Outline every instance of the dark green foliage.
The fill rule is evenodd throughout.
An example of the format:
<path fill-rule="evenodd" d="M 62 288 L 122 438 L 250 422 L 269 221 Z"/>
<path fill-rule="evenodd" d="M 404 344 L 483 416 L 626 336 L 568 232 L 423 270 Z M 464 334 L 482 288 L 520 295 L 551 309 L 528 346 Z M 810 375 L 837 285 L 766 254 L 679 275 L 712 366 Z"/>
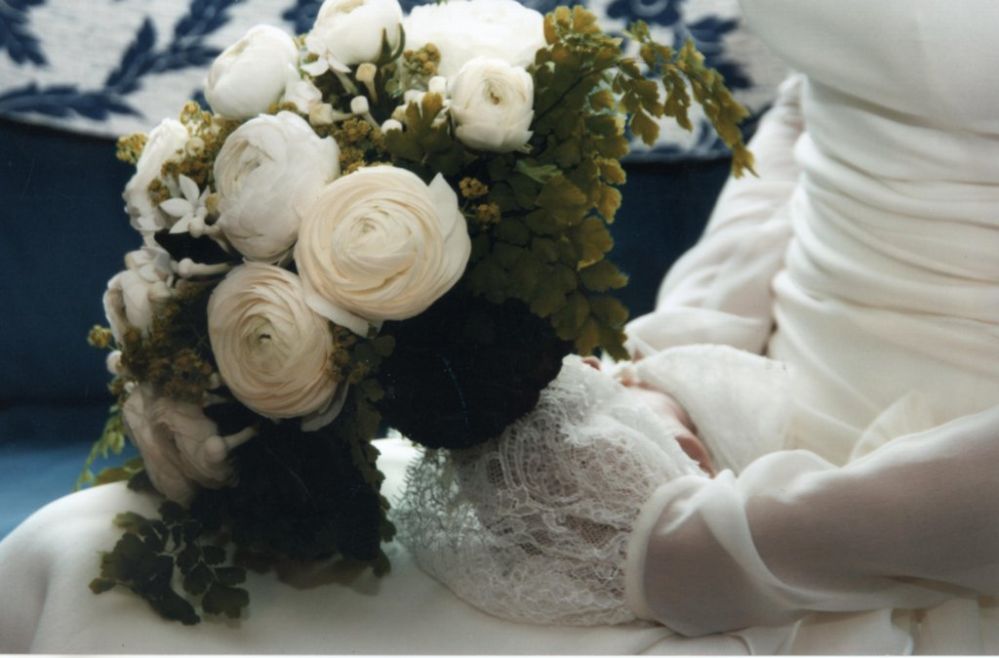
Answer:
<path fill-rule="evenodd" d="M 110 408 L 109 416 L 106 422 L 101 435 L 91 448 L 75 486 L 75 490 L 79 490 L 85 487 L 114 481 L 113 476 L 117 474 L 110 469 L 105 469 L 96 474 L 93 470 L 94 464 L 100 459 L 106 459 L 112 455 L 120 455 L 124 448 L 126 440 L 120 406 L 116 404 Z M 133 473 L 121 470 L 122 477 L 116 479 L 128 479 Z M 120 469 L 128 469 L 130 465 L 125 465 Z"/>
<path fill-rule="evenodd" d="M 693 99 L 699 102 L 725 142 L 733 149 L 735 175 L 752 167 L 752 157 L 744 146 L 737 126 L 746 113 L 726 89 L 719 73 L 704 66 L 703 59 L 690 42 L 678 51 L 653 41 L 645 24 L 635 23 L 628 35 L 639 43 L 642 63 L 622 53 L 621 40 L 601 31 L 593 14 L 578 6 L 558 8 L 544 19 L 547 48 L 538 51 L 531 70 L 535 92 L 531 142 L 523 152 L 480 154 L 465 148 L 454 136 L 439 94 L 425 94 L 420 102 L 411 102 L 405 110 L 405 130 L 388 132 L 384 143 L 395 161 L 429 180 L 438 172 L 451 179 L 471 175 L 489 183 L 488 201 L 502 214 L 498 223 L 471 223 L 473 249 L 466 277 L 470 290 L 494 303 L 519 299 L 535 314 L 549 321 L 559 337 L 572 342 L 576 351 L 584 355 L 601 348 L 616 358 L 626 358 L 623 328 L 628 316 L 622 305 L 590 304 L 593 295 L 624 287 L 628 278 L 605 257 L 614 245 L 607 226 L 613 222 L 622 198 L 616 187 L 626 180 L 619 161 L 629 151 L 625 127 L 651 145 L 659 135 L 659 118 L 670 117 L 689 130 L 688 109 Z M 659 86 L 647 73 L 659 78 L 667 91 L 662 99 Z"/>
<path fill-rule="evenodd" d="M 522 303 L 512 300 L 497 305 L 460 289 L 451 292 L 418 317 L 404 322 L 387 323 L 382 331 L 395 337 L 396 351 L 380 366 L 379 375 L 386 394 L 378 404 L 388 423 L 413 440 L 431 448 L 460 448 L 472 446 L 496 436 L 509 424 L 536 406 L 540 392 L 559 372 L 563 356 L 571 351 L 571 345 L 557 338 L 549 324 L 535 315 Z"/>
<path fill-rule="evenodd" d="M 606 225 L 612 222 L 620 203 L 620 193 L 612 187 L 625 181 L 618 159 L 628 152 L 623 127 L 615 117 L 617 100 L 609 90 L 609 80 L 622 60 L 619 41 L 600 32 L 592 15 L 580 10 L 568 13 L 568 23 L 550 16 L 545 20 L 549 48 L 539 52 L 531 70 L 535 85 L 535 116 L 530 153 L 494 158 L 488 167 L 489 197 L 504 213 L 503 221 L 478 238 L 467 278 L 472 290 L 496 303 L 510 298 L 525 302 L 533 313 L 548 320 L 560 339 L 572 342 L 576 351 L 585 355 L 600 347 L 616 357 L 625 357 L 623 325 L 627 318 L 619 315 L 600 317 L 591 314 L 590 294 L 624 286 L 627 278 L 604 258 L 614 244 Z M 604 262 L 598 270 L 587 269 Z"/>
<path fill-rule="evenodd" d="M 426 93 L 419 102 L 414 101 L 408 104 L 405 111 L 405 131 L 390 131 L 385 134 L 385 145 L 397 165 L 409 169 L 428 182 L 439 172 L 449 179 L 458 176 L 476 157 L 455 138 L 448 120 L 439 120 L 443 107 L 443 98 L 437 93 Z"/>
<path fill-rule="evenodd" d="M 622 200 L 616 187 L 626 180 L 619 159 L 628 153 L 624 116 L 632 132 L 651 145 L 659 135 L 658 119 L 667 115 L 689 129 L 690 88 L 725 142 L 733 149 L 735 175 L 752 168 L 752 156 L 744 146 L 737 124 L 747 114 L 726 89 L 719 73 L 703 65 L 703 59 L 690 42 L 678 52 L 653 41 L 644 23 L 634 24 L 629 35 L 640 43 L 642 63 L 666 86 L 665 98 L 637 61 L 622 54 L 621 41 L 601 31 L 593 14 L 578 6 L 572 8 L 560 7 L 544 18 L 547 48 L 538 52 L 531 70 L 535 87 L 533 134 L 530 152 L 490 158 L 485 178 L 490 184 L 489 199 L 503 211 L 503 221 L 476 236 L 467 279 L 472 290 L 496 303 L 510 298 L 525 302 L 534 313 L 549 320 L 560 338 L 573 341 L 575 350 L 584 355 L 601 348 L 616 358 L 625 358 L 623 327 L 628 317 L 626 309 L 602 293 L 623 287 L 628 279 L 606 256 L 614 244 L 606 225 L 612 223 Z"/>
<path fill-rule="evenodd" d="M 168 252 L 173 260 L 178 261 L 188 258 L 197 263 L 214 264 L 235 261 L 238 256 L 227 252 L 214 240 L 207 236 L 195 238 L 189 232 L 173 233 L 165 229 L 155 233 L 154 238 L 159 245 Z"/>
<path fill-rule="evenodd" d="M 646 24 L 640 21 L 630 27 L 629 36 L 640 44 L 640 56 L 653 74 L 660 79 L 666 90 L 666 98 L 663 104 L 653 103 L 651 98 L 643 96 L 639 102 L 645 113 L 674 118 L 684 129 L 691 130 L 691 125 L 687 111 L 691 104 L 690 92 L 703 109 L 721 139 L 733 151 L 732 170 L 737 178 L 746 171 L 753 172 L 753 156 L 743 142 L 739 125 L 748 115 L 748 111 L 735 100 L 718 71 L 705 66 L 704 57 L 697 49 L 693 41 L 688 39 L 678 51 L 654 41 Z M 631 128 L 649 144 L 658 136 L 658 127 L 653 131 L 646 125 L 637 128 L 633 119 Z M 647 140 L 643 131 L 650 131 Z"/>
<path fill-rule="evenodd" d="M 237 617 L 248 604 L 248 592 L 235 586 L 245 580 L 245 570 L 237 567 L 212 567 L 226 559 L 226 551 L 220 547 L 205 543 L 211 535 L 202 524 L 188 517 L 187 512 L 174 503 L 166 502 L 159 507 L 160 519 L 149 519 L 135 513 L 119 514 L 114 522 L 126 532 L 112 550 L 102 555 L 100 576 L 90 583 L 92 592 L 99 594 L 118 586 L 126 587 L 147 601 L 153 609 L 166 619 L 192 625 L 201 621 L 194 603 L 201 597 L 201 606 L 206 613 Z M 173 579 L 175 571 L 180 573 L 185 596 L 173 589 Z"/>
<path fill-rule="evenodd" d="M 129 489 L 138 493 L 147 493 L 157 495 L 159 495 L 149 478 L 145 470 L 140 470 L 131 477 L 129 479 L 127 485 Z"/>
<path fill-rule="evenodd" d="M 262 421 L 261 417 L 237 401 L 226 388 L 222 387 L 212 392 L 217 396 L 227 400 L 223 402 L 219 402 L 203 407 L 204 414 L 215 423 L 220 436 L 232 435 L 248 427 L 257 425 Z"/>
<path fill-rule="evenodd" d="M 217 282 L 196 282 L 186 281 L 163 306 L 156 315 L 148 336 L 131 327 L 124 335 L 122 348 L 122 365 L 135 380 L 150 384 L 160 393 L 175 399 L 200 403 L 209 385 L 211 373 L 215 370 L 207 328 L 207 308 L 209 297 Z"/>
<path fill-rule="evenodd" d="M 230 618 L 238 618 L 242 610 L 248 606 L 249 602 L 248 592 L 242 588 L 230 587 L 216 582 L 210 585 L 202 600 L 203 608 L 206 614 L 223 615 Z"/>
<path fill-rule="evenodd" d="M 135 457 L 128 460 L 120 466 L 114 467 L 107 467 L 98 472 L 92 483 L 94 485 L 99 485 L 128 480 L 143 469 L 143 463 L 141 457 Z"/>
<path fill-rule="evenodd" d="M 380 556 L 379 543 L 383 535 L 392 535 L 384 514 L 387 504 L 378 492 L 382 477 L 373 467 L 377 453 L 368 440 L 377 430 L 379 419 L 358 386 L 350 391 L 344 411 L 333 424 L 317 432 L 303 432 L 296 421 L 276 423 L 264 420 L 259 423 L 257 436 L 234 451 L 231 460 L 240 480 L 231 488 L 203 491 L 192 505 L 191 515 L 216 527 L 225 526 L 237 546 L 258 553 L 299 560 L 323 559 L 339 554 L 360 561 L 374 561 Z"/>
<path fill-rule="evenodd" d="M 240 480 L 231 488 L 201 491 L 188 510 L 170 501 L 160 505 L 160 519 L 148 519 L 132 512 L 119 515 L 115 521 L 126 533 L 112 550 L 103 557 L 100 577 L 90 585 L 96 594 L 121 584 L 142 597 L 165 618 L 191 624 L 199 622 L 198 605 L 205 614 L 237 618 L 249 602 L 248 592 L 238 586 L 246 579 L 246 569 L 233 563 L 235 553 L 254 555 L 269 566 L 280 560 L 316 560 L 339 556 L 369 565 L 378 573 L 386 572 L 388 564 L 379 543 L 391 539 L 395 531 L 386 516 L 388 501 L 378 492 L 383 477 L 374 465 L 378 452 L 367 439 L 376 433 L 380 419 L 368 396 L 376 390 L 362 382 L 348 396 L 347 409 L 333 424 L 316 432 L 303 432 L 296 422 L 275 423 L 258 418 L 258 436 L 234 451 L 232 461 Z M 231 404 L 208 407 L 219 418 L 233 419 L 242 415 Z M 148 477 L 136 476 L 129 485 L 142 490 L 149 485 Z M 172 589 L 173 572 L 180 573 L 184 596 Z"/>

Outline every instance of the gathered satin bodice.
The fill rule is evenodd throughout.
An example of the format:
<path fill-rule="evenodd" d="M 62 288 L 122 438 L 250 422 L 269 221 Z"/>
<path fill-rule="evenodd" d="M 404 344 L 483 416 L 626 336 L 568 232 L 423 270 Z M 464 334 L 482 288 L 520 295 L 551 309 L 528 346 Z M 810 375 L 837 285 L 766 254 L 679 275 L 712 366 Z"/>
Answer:
<path fill-rule="evenodd" d="M 768 348 L 771 355 L 793 363 L 803 375 L 797 447 L 808 447 L 838 462 L 845 460 L 864 427 L 899 398 L 916 391 L 934 401 L 939 421 L 983 409 L 999 401 L 999 68 L 999 3 L 989 0 L 903 0 L 815 2 L 788 0 L 745 0 L 744 8 L 753 28 L 802 75 L 801 110 L 805 129 L 794 150 L 801 174 L 788 211 L 794 229 L 784 268 L 775 280 L 777 330 Z"/>
<path fill-rule="evenodd" d="M 798 142 L 795 155 L 803 171 L 799 196 L 795 197 L 796 241 L 787 265 L 794 280 L 811 294 L 838 298 L 848 302 L 900 311 L 999 324 L 999 135 L 988 136 L 914 123 L 915 118 L 875 112 L 873 108 L 820 83 L 808 81 L 801 92 L 807 131 Z"/>

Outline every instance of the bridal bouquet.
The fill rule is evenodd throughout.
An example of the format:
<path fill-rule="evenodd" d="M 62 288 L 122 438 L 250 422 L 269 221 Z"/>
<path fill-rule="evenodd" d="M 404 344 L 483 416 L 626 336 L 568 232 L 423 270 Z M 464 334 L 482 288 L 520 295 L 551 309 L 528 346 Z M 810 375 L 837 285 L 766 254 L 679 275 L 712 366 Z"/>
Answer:
<path fill-rule="evenodd" d="M 613 244 L 608 228 L 621 201 L 628 130 L 653 143 L 664 116 L 686 125 L 691 100 L 699 102 L 733 151 L 736 174 L 753 165 L 736 126 L 744 112 L 690 42 L 678 50 L 653 42 L 645 25 L 635 24 L 623 40 L 604 33 L 587 10 L 561 7 L 546 17 L 511 0 L 459 0 L 417 8 L 405 17 L 396 0 L 326 0 L 310 33 L 296 38 L 270 26 L 257 26 L 221 54 L 210 69 L 204 89 L 210 112 L 193 102 L 147 134 L 121 138 L 118 156 L 137 167 L 124 192 L 127 212 L 143 243 L 109 284 L 103 300 L 110 327 L 94 327 L 89 341 L 106 349 L 117 403 L 92 456 L 120 450 L 127 436 L 142 457 L 95 476 L 87 463 L 83 484 L 128 478 L 131 488 L 154 490 L 164 497 L 159 519 L 124 513 L 116 519 L 125 534 L 103 558 L 93 591 L 124 587 L 144 598 L 164 617 L 191 625 L 207 614 L 237 617 L 248 604 L 245 569 L 270 567 L 283 560 L 339 559 L 382 572 L 390 567 L 380 545 L 393 537 L 372 440 L 387 425 L 426 447 L 458 449 L 486 441 L 533 408 L 569 352 L 622 355 L 627 310 L 610 293 L 627 279 L 606 257 Z"/>

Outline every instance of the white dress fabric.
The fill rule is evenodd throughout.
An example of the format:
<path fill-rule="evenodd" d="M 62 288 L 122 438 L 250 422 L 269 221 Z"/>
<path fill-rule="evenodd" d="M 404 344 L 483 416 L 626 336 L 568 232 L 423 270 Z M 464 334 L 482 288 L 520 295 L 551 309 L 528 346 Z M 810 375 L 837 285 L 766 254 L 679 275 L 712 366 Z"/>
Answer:
<path fill-rule="evenodd" d="M 702 240 L 670 272 L 663 284 L 656 311 L 631 323 L 631 348 L 646 356 L 682 343 L 722 342 L 784 361 L 796 372 L 788 449 L 759 459 L 741 473 L 724 472 L 715 479 L 681 478 L 660 488 L 642 510 L 634 560 L 641 586 L 628 594 L 641 614 L 690 636 L 732 631 L 757 652 L 822 653 L 999 653 L 999 511 L 999 242 L 999 68 L 973 64 L 999 60 L 999 3 L 989 0 L 943 3 L 930 0 L 799 2 L 792 0 L 744 0 L 743 8 L 754 29 L 800 74 L 789 80 L 753 142 L 761 177 L 729 182 Z"/>
<path fill-rule="evenodd" d="M 432 654 L 436 655 L 505 654 L 633 655 L 638 654 L 745 654 L 745 643 L 734 637 L 683 638 L 661 625 L 643 622 L 585 628 L 510 622 L 471 607 L 418 568 L 409 552 L 396 541 L 386 546 L 393 570 L 381 578 L 323 564 L 287 569 L 280 578 L 275 574 L 250 574 L 245 585 L 252 597 L 247 617 L 241 621 L 207 620 L 192 628 L 163 620 L 142 600 L 130 592 L 114 590 L 96 596 L 86 587 L 99 568 L 99 551 L 109 550 L 121 535 L 112 519 L 123 510 L 155 515 L 156 500 L 115 484 L 89 489 L 61 499 L 39 510 L 0 543 L 0 653 L 195 654 Z M 375 441 L 380 451 L 379 466 L 386 476 L 382 492 L 392 500 L 399 499 L 407 466 L 418 453 L 407 441 L 390 439 Z"/>

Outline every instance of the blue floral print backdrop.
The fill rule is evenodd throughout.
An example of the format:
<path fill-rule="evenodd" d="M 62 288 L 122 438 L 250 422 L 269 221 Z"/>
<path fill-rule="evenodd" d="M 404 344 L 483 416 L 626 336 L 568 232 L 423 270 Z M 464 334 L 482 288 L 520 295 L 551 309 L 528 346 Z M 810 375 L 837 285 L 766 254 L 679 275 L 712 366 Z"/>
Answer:
<path fill-rule="evenodd" d="M 322 0 L 0 0 L 0 116 L 101 136 L 113 136 L 150 129 L 162 118 L 176 115 L 185 100 L 199 96 L 203 78 L 214 57 L 256 23 L 268 23 L 298 34 L 308 31 Z M 588 7 L 600 16 L 604 28 L 618 31 L 637 18 L 647 21 L 661 41 L 678 44 L 692 37 L 713 66 L 721 70 L 739 99 L 756 115 L 765 108 L 786 71 L 741 22 L 737 0 L 588 0 Z M 725 152 L 706 122 L 699 119 L 690 135 L 667 124 L 660 142 L 652 149 L 636 143 L 632 160 L 671 160 L 681 157 L 714 157 Z M 527 5 L 545 13 L 558 4 L 576 4 L 565 0 L 521 0 Z M 404 10 L 426 0 L 401 0 Z"/>

